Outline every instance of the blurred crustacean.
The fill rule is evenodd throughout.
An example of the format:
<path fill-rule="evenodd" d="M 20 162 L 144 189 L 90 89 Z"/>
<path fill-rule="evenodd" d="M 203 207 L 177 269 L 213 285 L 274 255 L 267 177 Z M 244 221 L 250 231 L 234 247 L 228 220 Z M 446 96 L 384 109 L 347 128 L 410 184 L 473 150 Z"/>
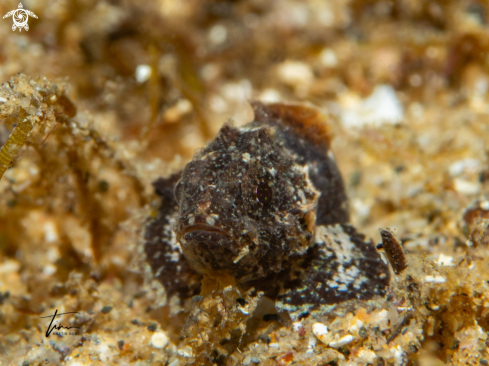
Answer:
<path fill-rule="evenodd" d="M 253 104 L 255 115 L 254 121 L 241 127 L 224 124 L 215 140 L 198 152 L 181 173 L 155 182 L 156 191 L 164 200 L 157 216 L 147 225 L 145 251 L 155 276 L 164 286 L 169 297 L 178 296 L 180 305 L 185 298 L 197 294 L 200 275 L 222 271 L 234 277 L 244 288 L 255 287 L 276 301 L 277 310 L 288 310 L 293 318 L 324 305 L 330 305 L 353 299 L 367 300 L 385 293 L 390 280 L 388 269 L 373 245 L 349 225 L 348 205 L 342 178 L 330 147 L 330 136 L 327 129 L 326 118 L 313 108 L 296 105 L 255 103 Z"/>
<path fill-rule="evenodd" d="M 383 242 L 376 247 L 379 249 L 383 249 L 390 264 L 395 274 L 398 275 L 408 267 L 407 259 L 401 244 L 390 229 L 385 230 L 380 230 L 381 237 Z"/>

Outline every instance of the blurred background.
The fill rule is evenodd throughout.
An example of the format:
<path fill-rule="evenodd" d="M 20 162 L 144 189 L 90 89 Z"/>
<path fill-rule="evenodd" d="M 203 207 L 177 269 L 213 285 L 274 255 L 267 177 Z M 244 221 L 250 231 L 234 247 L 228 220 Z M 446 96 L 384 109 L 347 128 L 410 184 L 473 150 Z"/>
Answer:
<path fill-rule="evenodd" d="M 90 114 L 97 129 L 106 136 L 125 143 L 138 142 L 137 156 L 147 161 L 157 158 L 168 162 L 180 155 L 186 162 L 199 147 L 214 136 L 225 121 L 231 119 L 240 124 L 253 119 L 247 100 L 309 102 L 331 116 L 333 134 L 355 131 L 363 146 L 350 150 L 340 136 L 335 142 L 337 155 L 346 180 L 350 182 L 350 195 L 356 196 L 354 190 L 376 179 L 359 171 L 358 165 L 365 167 L 365 152 L 369 149 L 381 154 L 385 161 L 395 166 L 395 175 L 412 172 L 434 161 L 418 157 L 420 153 L 433 154 L 443 149 L 464 151 L 456 158 L 464 160 L 451 169 L 461 174 L 480 173 L 485 154 L 481 140 L 474 141 L 472 135 L 465 136 L 462 130 L 469 123 L 485 131 L 485 124 L 472 121 L 487 113 L 486 97 L 488 85 L 487 34 L 487 2 L 474 0 L 452 1 L 395 0 L 288 1 L 182 1 L 166 0 L 147 2 L 129 1 L 36 1 L 24 1 L 24 8 L 34 12 L 39 18 L 29 18 L 29 31 L 12 31 L 12 17 L 0 21 L 0 80 L 4 82 L 18 73 L 64 79 L 69 82 L 75 103 L 84 114 Z M 420 187 L 397 190 L 397 195 L 379 198 L 383 203 L 356 201 L 352 203 L 361 220 L 366 220 L 372 204 L 376 209 L 391 211 L 400 206 L 401 196 Z M 471 178 L 455 185 L 465 193 L 476 194 L 480 183 Z M 0 14 L 18 8 L 17 1 L 1 1 Z M 389 125 L 380 134 L 391 133 L 385 142 L 374 128 Z M 456 113 L 463 113 L 464 123 L 451 121 Z M 432 182 L 433 186 L 453 185 L 452 181 Z M 404 137 L 419 130 L 415 137 Z M 392 153 L 391 148 L 402 150 Z"/>
<path fill-rule="evenodd" d="M 166 0 L 141 2 L 137 1 L 25 1 L 22 5 L 39 17 L 29 19 L 29 31 L 12 31 L 12 17 L 0 21 L 0 80 L 4 82 L 17 73 L 66 78 L 73 87 L 77 103 L 93 115 L 101 130 L 122 140 L 130 140 L 144 136 L 148 144 L 145 155 L 171 160 L 177 152 L 188 159 L 193 151 L 214 135 L 224 120 L 232 118 L 239 123 L 249 121 L 251 113 L 246 101 L 253 98 L 274 101 L 307 101 L 339 117 L 344 127 L 405 122 L 433 125 L 437 119 L 423 120 L 425 107 L 444 93 L 452 92 L 455 104 L 469 100 L 478 112 L 485 112 L 483 100 L 487 87 L 487 5 L 485 1 L 470 0 L 456 1 L 389 0 L 293 1 L 184 1 Z M 18 8 L 17 1 L 1 1 L 0 14 Z"/>
<path fill-rule="evenodd" d="M 142 281 L 130 263 L 148 210 L 157 207 L 150 182 L 181 168 L 199 148 L 215 136 L 225 121 L 242 124 L 254 119 L 249 100 L 311 103 L 329 117 L 334 150 L 347 187 L 353 224 L 378 242 L 380 227 L 396 228 L 406 250 L 439 262 L 464 254 L 470 231 L 462 218 L 464 211 L 476 198 L 485 202 L 489 177 L 487 165 L 489 62 L 489 2 L 480 0 L 282 0 L 160 1 L 23 0 L 23 7 L 37 15 L 28 19 L 29 30 L 12 30 L 12 16 L 0 20 L 0 84 L 22 73 L 38 81 L 45 77 L 55 85 L 63 85 L 77 112 L 69 124 L 54 124 L 29 140 L 0 183 L 0 295 L 8 292 L 14 305 L 0 327 L 9 335 L 30 322 L 17 309 L 38 314 L 62 299 L 75 286 L 73 268 L 94 283 L 106 283 L 105 301 L 144 301 L 133 298 Z M 72 134 L 84 126 L 101 138 L 93 146 Z M 3 114 L 0 141 L 4 145 L 15 123 Z M 0 1 L 1 16 L 19 7 L 18 1 Z M 10 349 L 22 340 L 14 336 L 3 345 Z M 90 308 L 90 300 L 80 300 L 76 308 Z M 157 320 L 168 315 L 152 314 Z"/>

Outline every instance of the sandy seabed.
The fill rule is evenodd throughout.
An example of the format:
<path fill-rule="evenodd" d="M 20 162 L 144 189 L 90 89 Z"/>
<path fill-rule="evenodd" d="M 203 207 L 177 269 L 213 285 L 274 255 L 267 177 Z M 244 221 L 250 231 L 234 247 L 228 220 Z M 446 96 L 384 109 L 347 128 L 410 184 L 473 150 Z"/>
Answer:
<path fill-rule="evenodd" d="M 264 299 L 248 322 L 246 335 L 226 359 L 212 359 L 213 344 L 208 344 L 208 365 L 489 365 L 489 171 L 488 167 L 489 5 L 484 1 L 359 0 L 323 1 L 175 1 L 36 1 L 23 4 L 39 18 L 29 17 L 29 30 L 12 31 L 12 17 L 0 20 L 0 141 L 4 148 L 0 162 L 6 170 L 0 182 L 0 361 L 2 365 L 71 365 L 134 364 L 177 365 L 192 364 L 194 356 L 181 335 L 188 313 L 173 314 L 162 287 L 150 279 L 141 251 L 145 222 L 160 205 L 151 183 L 184 167 L 196 150 L 213 138 L 228 119 L 239 125 L 254 119 L 249 100 L 308 103 L 327 115 L 335 155 L 346 184 L 352 220 L 357 230 L 380 243 L 379 229 L 391 228 L 403 244 L 409 267 L 397 276 L 393 272 L 390 292 L 385 299 L 345 304 L 293 323 L 287 316 L 265 317 L 274 307 Z M 49 318 L 56 311 L 67 314 L 58 320 L 66 327 L 78 327 L 46 338 Z M 7 0 L 0 5 L 2 16 L 19 5 Z"/>

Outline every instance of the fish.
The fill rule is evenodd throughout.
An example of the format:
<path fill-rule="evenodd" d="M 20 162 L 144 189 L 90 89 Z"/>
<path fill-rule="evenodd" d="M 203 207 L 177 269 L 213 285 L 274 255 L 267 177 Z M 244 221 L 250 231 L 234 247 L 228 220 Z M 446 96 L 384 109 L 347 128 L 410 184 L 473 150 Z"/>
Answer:
<path fill-rule="evenodd" d="M 154 182 L 156 194 L 162 199 L 157 214 L 148 219 L 144 237 L 144 251 L 153 276 L 162 284 L 171 303 L 180 304 L 199 293 L 199 285 L 202 275 L 220 273 L 230 274 L 244 289 L 253 287 L 274 301 L 278 311 L 287 311 L 293 319 L 298 319 L 315 310 L 328 309 L 337 304 L 350 300 L 368 300 L 386 295 L 390 282 L 389 267 L 382 259 L 373 242 L 358 232 L 350 223 L 348 200 L 343 180 L 331 147 L 331 136 L 327 117 L 315 108 L 299 104 L 253 102 L 254 120 L 242 126 L 235 126 L 231 123 L 224 124 L 214 140 L 198 151 L 182 171 Z"/>

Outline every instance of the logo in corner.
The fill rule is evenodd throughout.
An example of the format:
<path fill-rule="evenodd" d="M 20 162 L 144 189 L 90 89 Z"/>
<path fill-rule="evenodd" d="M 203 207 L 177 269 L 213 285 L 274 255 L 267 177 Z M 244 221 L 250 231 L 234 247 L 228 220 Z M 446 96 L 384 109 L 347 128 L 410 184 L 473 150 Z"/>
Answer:
<path fill-rule="evenodd" d="M 27 32 L 29 29 L 29 27 L 27 23 L 28 21 L 29 15 L 35 18 L 39 18 L 32 12 L 24 9 L 22 3 L 19 3 L 18 8 L 18 9 L 10 11 L 4 16 L 3 17 L 4 19 L 8 17 L 12 16 L 13 20 L 13 24 L 12 29 L 14 31 L 18 28 L 20 33 L 23 27 Z"/>

